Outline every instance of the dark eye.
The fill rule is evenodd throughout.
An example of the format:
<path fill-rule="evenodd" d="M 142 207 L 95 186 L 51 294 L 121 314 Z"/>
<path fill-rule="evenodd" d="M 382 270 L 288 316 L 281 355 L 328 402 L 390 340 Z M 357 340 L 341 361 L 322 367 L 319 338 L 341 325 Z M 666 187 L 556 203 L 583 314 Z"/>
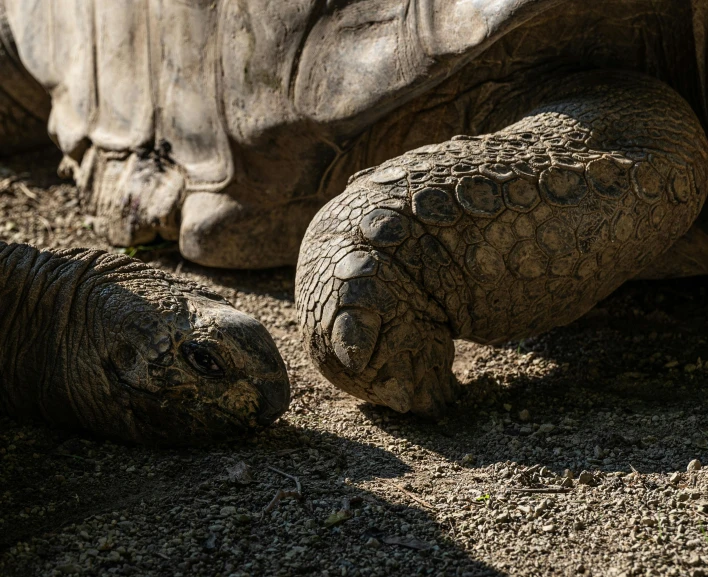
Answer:
<path fill-rule="evenodd" d="M 206 346 L 195 342 L 186 342 L 181 347 L 181 351 L 191 366 L 196 370 L 206 376 L 213 377 L 219 377 L 224 375 L 224 371 L 219 362 Z"/>

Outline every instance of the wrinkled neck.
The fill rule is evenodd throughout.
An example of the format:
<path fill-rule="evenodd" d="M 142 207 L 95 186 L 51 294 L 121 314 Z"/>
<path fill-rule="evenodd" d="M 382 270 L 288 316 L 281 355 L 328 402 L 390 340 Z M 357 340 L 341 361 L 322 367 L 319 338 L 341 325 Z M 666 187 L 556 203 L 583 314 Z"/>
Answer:
<path fill-rule="evenodd" d="M 51 414 L 51 420 L 57 424 L 76 425 L 76 408 L 70 385 L 72 359 L 81 355 L 80 364 L 85 363 L 86 347 L 90 337 L 85 330 L 68 330 L 70 323 L 75 327 L 80 324 L 75 317 L 84 316 L 86 307 L 77 301 L 77 291 L 100 252 L 84 249 L 57 251 L 41 251 L 28 245 L 0 243 L 0 368 L 2 375 L 0 386 L 0 409 L 16 415 L 35 416 Z"/>

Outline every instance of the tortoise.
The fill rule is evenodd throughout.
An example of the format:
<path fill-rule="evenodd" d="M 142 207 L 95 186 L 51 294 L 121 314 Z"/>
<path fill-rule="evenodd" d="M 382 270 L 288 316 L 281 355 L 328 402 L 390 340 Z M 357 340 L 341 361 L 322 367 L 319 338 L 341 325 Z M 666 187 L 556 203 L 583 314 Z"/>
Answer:
<path fill-rule="evenodd" d="M 375 403 L 426 415 L 437 415 L 457 393 L 451 370 L 455 337 L 491 344 L 536 333 L 575 319 L 626 280 L 708 273 L 708 217 L 704 211 L 706 139 L 706 7 L 699 0 L 600 0 L 591 4 L 558 0 L 302 0 L 265 4 L 256 0 L 187 3 L 137 2 L 117 8 L 106 2 L 69 0 L 56 12 L 50 0 L 0 0 L 3 78 L 0 82 L 0 116 L 6 153 L 40 142 L 43 122 L 65 155 L 59 170 L 76 178 L 85 208 L 98 216 L 97 225 L 115 245 L 148 242 L 156 236 L 179 241 L 183 256 L 200 264 L 229 268 L 261 268 L 297 262 L 296 299 L 307 350 L 315 364 L 334 385 Z"/>
<path fill-rule="evenodd" d="M 374 125 L 350 144 L 343 164 L 355 169 L 343 193 L 328 202 L 313 219 L 302 242 L 296 277 L 297 309 L 305 345 L 313 362 L 332 384 L 360 398 L 398 411 L 436 417 L 457 397 L 460 387 L 452 372 L 455 338 L 491 345 L 531 336 L 575 320 L 631 278 L 660 278 L 708 274 L 708 209 L 703 208 L 707 192 L 706 87 L 706 2 L 527 2 L 503 1 L 428 3 L 435 6 L 419 26 L 414 55 L 434 57 L 433 69 L 444 68 L 446 78 L 420 93 L 409 87 L 411 100 Z M 450 50 L 444 57 L 430 52 L 444 46 Z"/>
<path fill-rule="evenodd" d="M 67 429 L 88 429 L 105 438 L 157 445 L 191 445 L 235 437 L 270 424 L 289 407 L 289 384 L 286 368 L 269 333 L 258 321 L 236 310 L 221 296 L 192 282 L 178 278 L 127 256 L 93 249 L 40 250 L 25 244 L 0 243 L 0 410 L 18 418 L 39 418 Z"/>
<path fill-rule="evenodd" d="M 287 370 L 274 342 L 260 322 L 238 311 L 215 292 L 148 266 L 138 260 L 93 249 L 43 250 L 0 241 L 0 411 L 21 418 L 39 418 L 65 428 L 90 430 L 99 435 L 124 441 L 162 445 L 190 445 L 237 436 L 273 423 L 289 406 L 290 394 Z M 50 133 L 67 153 L 62 170 L 74 168 L 82 138 L 73 141 L 70 133 L 79 134 L 81 127 L 66 128 L 65 119 L 81 124 L 81 107 L 72 109 L 73 90 L 95 79 L 76 70 L 82 55 L 61 70 L 55 67 L 67 52 L 71 26 L 84 24 L 91 7 L 81 2 L 62 3 L 60 12 L 54 2 L 0 2 L 0 156 L 46 144 L 47 119 Z M 160 204 L 169 201 L 169 184 L 181 174 L 172 161 L 163 158 L 166 145 L 158 152 L 141 147 L 136 170 L 132 174 Z M 114 151 L 117 164 L 133 166 L 137 156 Z M 60 96 L 66 85 L 56 79 L 64 74 L 76 81 L 71 95 Z M 120 27 L 122 8 L 113 12 L 117 35 L 131 32 Z M 19 51 L 44 83 L 49 92 L 27 70 L 20 59 Z M 170 219 L 153 206 L 151 225 Z M 131 241 L 146 238 L 137 223 Z M 99 198 L 103 190 L 97 185 L 83 185 Z M 111 178 L 106 174 L 94 181 L 106 187 Z M 120 142 L 120 126 L 116 125 L 112 142 Z M 101 161 L 103 169 L 112 170 L 111 161 Z M 89 156 L 97 152 L 87 149 L 82 152 Z M 110 41 L 110 30 L 101 40 Z M 115 109 L 116 118 L 126 110 Z M 117 72 L 108 65 L 105 73 Z"/>

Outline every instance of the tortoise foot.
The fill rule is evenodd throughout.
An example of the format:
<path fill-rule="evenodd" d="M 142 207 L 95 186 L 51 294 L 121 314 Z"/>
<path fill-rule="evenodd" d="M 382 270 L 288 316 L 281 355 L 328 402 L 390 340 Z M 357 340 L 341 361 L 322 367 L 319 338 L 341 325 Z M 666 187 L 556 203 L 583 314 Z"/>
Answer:
<path fill-rule="evenodd" d="M 99 150 L 94 147 L 88 150 L 84 156 L 80 167 L 69 157 L 65 157 L 59 172 L 72 173 L 82 193 L 82 201 L 96 218 L 95 225 L 96 231 L 107 238 L 110 243 L 119 246 L 130 246 L 151 242 L 159 235 L 166 240 L 177 240 L 179 228 L 178 223 L 180 201 L 184 190 L 184 180 L 181 170 L 167 158 L 155 153 L 118 153 Z"/>
<path fill-rule="evenodd" d="M 339 363 L 323 363 L 320 367 L 323 373 L 346 390 L 358 397 L 403 413 L 410 411 L 418 415 L 435 418 L 444 413 L 447 406 L 458 397 L 459 388 L 451 369 L 454 353 L 454 346 L 449 330 L 442 325 L 417 319 L 411 311 L 386 323 L 382 322 L 380 314 L 371 310 L 345 307 L 338 311 L 333 321 L 330 340 L 326 345 Z"/>
<path fill-rule="evenodd" d="M 252 199 L 240 200 L 230 194 L 233 186 L 221 192 L 187 191 L 184 169 L 172 161 L 168 151 L 109 152 L 92 146 L 84 153 L 80 164 L 67 154 L 59 168 L 60 175 L 74 178 L 81 192 L 82 202 L 88 213 L 95 216 L 95 230 L 115 246 L 131 246 L 151 242 L 159 236 L 166 240 L 179 240 L 181 251 L 185 258 L 206 266 L 226 268 L 259 269 L 296 264 L 300 242 L 310 221 L 322 203 L 320 199 L 302 200 L 277 205 L 267 204 Z"/>
<path fill-rule="evenodd" d="M 196 192 L 187 196 L 182 209 L 182 220 L 180 232 L 180 249 L 184 257 L 201 265 L 228 268 L 259 269 L 296 264 L 300 242 L 308 223 L 319 207 L 316 202 L 299 201 L 277 206 L 269 206 L 235 199 L 226 192 Z"/>
<path fill-rule="evenodd" d="M 314 245 L 306 237 L 300 257 L 296 290 L 300 319 L 305 345 L 315 365 L 331 382 L 358 398 L 389 407 L 399 412 L 410 412 L 428 417 L 438 417 L 458 395 L 458 384 L 451 371 L 455 351 L 451 332 L 446 323 L 446 316 L 437 303 L 421 290 L 403 268 L 383 252 L 352 250 L 351 243 L 341 238 Z M 329 220 L 330 214 L 343 214 L 353 198 L 345 194 L 326 206 L 318 221 Z M 347 221 L 334 220 L 347 228 Z"/>

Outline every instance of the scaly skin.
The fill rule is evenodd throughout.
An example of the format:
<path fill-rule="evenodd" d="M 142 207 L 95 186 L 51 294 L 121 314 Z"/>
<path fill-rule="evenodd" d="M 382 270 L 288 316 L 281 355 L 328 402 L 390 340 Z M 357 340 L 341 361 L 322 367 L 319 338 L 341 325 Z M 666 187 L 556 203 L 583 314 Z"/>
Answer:
<path fill-rule="evenodd" d="M 216 438 L 229 437 L 273 422 L 289 405 L 289 382 L 284 364 L 268 332 L 254 319 L 239 312 L 219 296 L 192 283 L 171 276 L 128 257 L 87 249 L 40 251 L 28 245 L 0 244 L 0 410 L 17 417 L 39 417 L 62 427 L 89 429 L 100 435 L 129 441 L 174 445 L 198 443 Z"/>
<path fill-rule="evenodd" d="M 455 397 L 457 385 L 451 371 L 455 337 L 491 344 L 528 336 L 571 322 L 649 265 L 687 231 L 701 210 L 706 194 L 707 140 L 694 112 L 675 92 L 655 79 L 627 73 L 582 73 L 547 88 L 546 104 L 498 133 L 477 137 L 465 137 L 415 150 L 354 176 L 345 192 L 327 204 L 313 220 L 302 244 L 296 282 L 296 300 L 306 348 L 317 367 L 335 385 L 360 398 L 404 412 L 435 416 Z"/>

